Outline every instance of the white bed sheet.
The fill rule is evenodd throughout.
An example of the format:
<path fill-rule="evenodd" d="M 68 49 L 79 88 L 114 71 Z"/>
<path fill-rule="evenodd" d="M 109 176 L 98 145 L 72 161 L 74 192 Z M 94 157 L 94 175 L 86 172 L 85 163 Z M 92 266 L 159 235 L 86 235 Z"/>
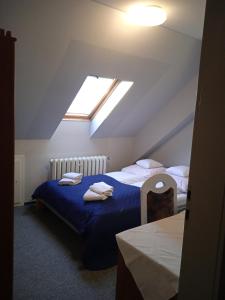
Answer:
<path fill-rule="evenodd" d="M 167 173 L 170 176 L 174 179 L 177 185 L 177 189 L 178 189 L 180 193 L 187 193 L 188 187 L 188 182 L 189 178 L 187 177 L 178 176 Z"/>
<path fill-rule="evenodd" d="M 109 172 L 105 174 L 123 183 L 128 184 L 132 184 L 138 182 L 143 181 L 146 179 L 142 176 L 137 174 L 133 174 L 125 172 L 120 171 L 117 171 L 113 172 Z"/>
<path fill-rule="evenodd" d="M 166 169 L 164 167 L 148 169 L 145 169 L 137 165 L 131 165 L 124 168 L 120 171 L 109 172 L 105 174 L 123 183 L 128 184 L 132 184 L 137 183 L 136 187 L 137 186 L 142 183 L 151 177 L 157 174 L 164 173 Z"/>
<path fill-rule="evenodd" d="M 178 193 L 177 196 L 177 207 L 178 211 L 180 211 L 186 208 L 187 197 L 187 193 Z"/>
<path fill-rule="evenodd" d="M 145 300 L 167 300 L 174 296 L 178 290 L 178 284 L 180 269 L 184 222 L 185 213 L 182 212 L 174 216 L 127 230 L 116 235 L 118 245 L 127 267 L 130 271 L 142 295 Z"/>
<path fill-rule="evenodd" d="M 167 172 L 166 171 L 166 169 L 164 167 L 154 168 L 147 169 L 139 166 L 135 164 L 133 165 L 132 165 L 122 168 L 121 171 L 124 172 L 141 176 L 146 180 L 152 176 L 158 174 Z"/>
<path fill-rule="evenodd" d="M 178 212 L 184 209 L 185 209 L 186 205 L 187 197 L 187 193 L 180 193 L 178 189 L 177 191 L 177 210 Z M 145 181 L 137 181 L 139 182 L 135 182 L 130 185 L 133 185 L 141 188 Z"/>
<path fill-rule="evenodd" d="M 139 173 L 137 174 L 133 174 L 122 171 L 110 172 L 109 172 L 105 174 L 123 183 L 133 185 L 141 188 L 145 181 L 150 177 L 156 174 L 159 174 L 160 172 L 160 171 L 155 169 L 159 169 L 165 169 L 163 168 L 155 168 L 153 172 L 152 172 L 153 174 L 147 178 Z M 185 209 L 186 205 L 187 194 L 185 193 L 180 193 L 178 188 L 177 199 L 177 210 L 180 211 L 184 209 Z M 159 172 L 159 173 L 155 173 L 154 172 Z M 148 173 L 149 175 L 150 173 L 150 172 Z"/>

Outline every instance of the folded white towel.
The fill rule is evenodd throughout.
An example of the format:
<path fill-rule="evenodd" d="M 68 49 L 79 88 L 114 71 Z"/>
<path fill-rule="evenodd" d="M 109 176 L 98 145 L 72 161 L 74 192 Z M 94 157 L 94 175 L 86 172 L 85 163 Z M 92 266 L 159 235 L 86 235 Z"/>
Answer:
<path fill-rule="evenodd" d="M 113 188 L 114 187 L 107 184 L 104 182 L 97 182 L 99 183 L 95 183 L 89 187 L 90 190 L 94 192 L 99 194 L 103 194 L 107 196 L 112 196 Z"/>
<path fill-rule="evenodd" d="M 106 198 L 108 197 L 103 194 L 99 194 L 94 192 L 89 189 L 88 189 L 84 195 L 83 194 L 83 199 L 86 201 L 90 201 L 103 200 L 108 199 Z"/>
<path fill-rule="evenodd" d="M 68 173 L 63 174 L 63 178 L 67 178 L 75 180 L 80 179 L 82 179 L 83 175 L 82 173 L 70 172 Z"/>
<path fill-rule="evenodd" d="M 75 180 L 68 178 L 61 178 L 63 179 L 59 180 L 58 185 L 75 185 L 80 183 L 82 181 L 79 179 Z"/>

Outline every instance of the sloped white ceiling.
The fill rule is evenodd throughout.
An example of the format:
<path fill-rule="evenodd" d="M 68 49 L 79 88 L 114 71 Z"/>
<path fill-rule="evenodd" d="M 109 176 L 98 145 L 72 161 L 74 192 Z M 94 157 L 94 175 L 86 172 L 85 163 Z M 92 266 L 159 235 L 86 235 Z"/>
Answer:
<path fill-rule="evenodd" d="M 200 51 L 200 43 L 193 42 L 189 44 L 185 51 L 180 53 L 180 57 L 177 56 L 177 60 L 176 63 L 170 64 L 163 70 L 163 72 L 153 84 L 150 79 L 155 75 L 154 69 L 150 66 L 150 62 L 148 62 L 147 67 L 151 77 L 145 76 L 137 78 L 132 88 L 128 93 L 116 107 L 105 121 L 97 129 L 94 120 L 92 121 L 91 130 L 92 136 L 96 137 L 119 136 L 132 136 L 137 135 L 142 128 L 173 98 L 187 83 L 194 75 L 198 74 Z M 142 83 L 143 78 L 147 80 L 146 85 L 147 89 L 141 93 L 141 89 L 138 91 L 137 85 Z"/>
<path fill-rule="evenodd" d="M 94 136 L 102 137 L 107 136 L 126 136 L 135 135 L 164 104 L 168 102 L 196 71 L 198 64 L 200 41 L 164 27 L 148 28 L 141 28 L 130 26 L 125 23 L 121 12 L 88 0 L 79 1 L 65 0 L 28 1 L 5 0 L 0 2 L 0 27 L 12 31 L 18 40 L 16 44 L 16 87 L 15 91 L 16 127 L 16 138 L 23 139 L 45 139 L 51 137 L 80 86 L 85 76 L 93 73 L 105 76 L 111 76 L 126 80 L 136 81 L 131 90 L 101 126 L 92 132 Z"/>
<path fill-rule="evenodd" d="M 127 108 L 129 108 L 131 101 L 139 97 L 142 99 L 144 95 L 148 92 L 149 86 L 153 86 L 161 77 L 168 67 L 166 63 L 161 63 L 158 61 L 131 56 L 107 49 L 97 47 L 78 41 L 72 41 L 62 61 L 61 65 L 57 71 L 52 82 L 50 84 L 46 94 L 43 98 L 41 105 L 37 111 L 33 122 L 27 133 L 27 138 L 41 138 L 44 130 L 45 136 L 50 137 L 63 117 L 87 75 L 97 75 L 112 78 L 118 78 L 122 80 L 130 80 L 135 82 L 135 87 L 132 92 L 127 95 L 128 100 Z M 108 136 L 112 136 L 108 126 Z M 121 109 L 118 110 L 121 114 Z"/>

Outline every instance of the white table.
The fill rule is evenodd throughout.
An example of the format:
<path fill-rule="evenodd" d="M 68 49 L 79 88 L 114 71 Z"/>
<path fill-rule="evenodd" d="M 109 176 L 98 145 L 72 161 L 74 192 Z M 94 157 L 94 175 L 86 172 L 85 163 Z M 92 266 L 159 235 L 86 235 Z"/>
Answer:
<path fill-rule="evenodd" d="M 184 211 L 176 215 L 164 219 L 127 230 L 116 235 L 118 245 L 127 267 L 131 273 L 142 295 L 145 300 L 166 300 L 175 296 L 178 291 L 178 282 L 179 278 L 181 257 L 183 237 L 184 221 L 185 213 Z"/>

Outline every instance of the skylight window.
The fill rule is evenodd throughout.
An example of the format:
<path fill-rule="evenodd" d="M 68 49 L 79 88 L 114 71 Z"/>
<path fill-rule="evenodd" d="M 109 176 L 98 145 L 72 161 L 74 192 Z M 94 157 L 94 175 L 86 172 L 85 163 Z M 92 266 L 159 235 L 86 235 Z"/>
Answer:
<path fill-rule="evenodd" d="M 118 85 L 116 89 L 114 91 L 108 98 L 107 100 L 97 114 L 96 118 L 105 119 L 111 112 L 120 101 L 130 88 L 133 84 L 133 82 L 127 81 L 121 81 Z"/>
<path fill-rule="evenodd" d="M 80 89 L 75 97 L 66 114 L 64 119 L 75 119 L 80 118 L 87 119 L 91 119 L 102 106 L 109 102 L 116 102 L 114 106 L 118 103 L 125 94 L 130 87 L 130 85 L 126 90 L 122 89 L 121 91 L 121 86 L 127 86 L 126 81 L 118 81 L 120 80 L 93 76 L 87 76 Z"/>

